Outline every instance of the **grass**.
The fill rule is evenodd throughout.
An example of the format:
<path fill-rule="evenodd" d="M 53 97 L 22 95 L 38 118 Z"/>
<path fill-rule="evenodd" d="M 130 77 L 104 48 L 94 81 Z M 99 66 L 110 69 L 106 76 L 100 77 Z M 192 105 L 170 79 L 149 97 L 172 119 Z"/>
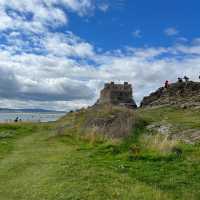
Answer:
<path fill-rule="evenodd" d="M 190 129 L 195 128 L 200 129 L 200 109 L 183 109 L 172 107 L 162 107 L 160 108 L 156 108 L 142 109 L 138 109 L 137 113 L 143 117 L 146 121 L 151 122 L 157 122 L 162 121 L 162 120 L 172 124 L 184 128 L 182 129 L 192 128 Z"/>
<path fill-rule="evenodd" d="M 177 156 L 173 151 L 162 151 L 158 148 L 156 148 L 157 144 L 162 144 L 163 140 L 159 138 L 150 138 L 149 144 L 145 139 L 146 130 L 144 121 L 140 121 L 131 136 L 123 140 L 103 138 L 94 133 L 81 136 L 77 132 L 82 121 L 84 121 L 84 113 L 78 118 L 78 123 L 74 125 L 76 118 L 75 112 L 55 123 L 33 124 L 35 123 L 23 124 L 0 124 L 0 200 L 79 200 L 105 200 L 110 199 L 129 200 L 165 200 L 172 199 L 188 200 L 200 200 L 200 145 L 175 144 L 182 149 L 182 156 Z M 154 122 L 163 118 L 171 123 L 189 128 L 199 128 L 199 111 L 195 113 L 189 110 L 179 110 L 168 108 L 158 108 L 160 109 L 142 110 L 138 110 L 137 114 L 143 117 L 147 123 Z M 186 117 L 189 117 L 187 122 L 185 125 Z"/>

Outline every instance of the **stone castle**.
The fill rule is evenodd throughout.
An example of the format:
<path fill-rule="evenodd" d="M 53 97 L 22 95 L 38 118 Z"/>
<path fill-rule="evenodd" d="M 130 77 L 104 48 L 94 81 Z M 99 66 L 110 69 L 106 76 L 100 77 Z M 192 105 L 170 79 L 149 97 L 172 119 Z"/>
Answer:
<path fill-rule="evenodd" d="M 132 85 L 127 82 L 124 82 L 124 84 L 116 84 L 113 82 L 109 83 L 107 83 L 105 84 L 103 89 L 101 90 L 100 97 L 96 104 L 98 105 L 101 104 L 108 104 L 124 106 L 130 108 L 137 108 L 137 106 L 133 98 L 132 89 Z"/>

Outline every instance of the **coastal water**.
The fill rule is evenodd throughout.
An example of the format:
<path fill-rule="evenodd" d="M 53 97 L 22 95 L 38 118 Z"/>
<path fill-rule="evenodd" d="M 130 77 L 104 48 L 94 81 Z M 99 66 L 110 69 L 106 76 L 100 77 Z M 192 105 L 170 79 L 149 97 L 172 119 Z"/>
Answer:
<path fill-rule="evenodd" d="M 4 113 L 0 112 L 0 122 L 2 123 L 9 122 L 13 122 L 17 117 L 22 120 L 20 121 L 39 122 L 49 122 L 58 120 L 60 118 L 66 114 L 64 113 L 28 113 L 16 112 L 10 113 L 12 112 Z"/>

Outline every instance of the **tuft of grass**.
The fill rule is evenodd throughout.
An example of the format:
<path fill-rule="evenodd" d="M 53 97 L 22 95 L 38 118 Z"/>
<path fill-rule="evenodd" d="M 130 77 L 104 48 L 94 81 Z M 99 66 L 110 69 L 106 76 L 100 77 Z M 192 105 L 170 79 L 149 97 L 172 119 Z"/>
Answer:
<path fill-rule="evenodd" d="M 82 139 L 88 142 L 93 145 L 97 144 L 98 143 L 102 143 L 106 141 L 107 139 L 108 141 L 108 137 L 105 135 L 99 133 L 99 128 L 94 126 L 94 127 L 91 128 L 87 130 L 86 128 L 85 133 L 80 136 L 81 138 Z"/>
<path fill-rule="evenodd" d="M 179 142 L 178 141 L 174 139 L 170 139 L 168 135 L 154 134 L 143 134 L 140 138 L 140 142 L 144 148 L 161 153 L 163 153 L 163 154 L 172 152 L 173 149 L 177 146 L 178 146 Z"/>

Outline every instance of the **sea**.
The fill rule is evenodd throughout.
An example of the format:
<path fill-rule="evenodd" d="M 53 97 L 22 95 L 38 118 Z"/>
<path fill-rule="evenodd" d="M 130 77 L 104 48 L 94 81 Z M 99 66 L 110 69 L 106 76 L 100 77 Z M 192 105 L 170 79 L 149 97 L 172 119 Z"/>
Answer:
<path fill-rule="evenodd" d="M 14 122 L 14 120 L 18 117 L 19 120 L 23 122 L 52 122 L 57 120 L 66 114 L 66 113 L 55 112 L 41 113 L 36 112 L 32 113 L 14 112 L 0 112 L 0 123 L 7 123 Z"/>

